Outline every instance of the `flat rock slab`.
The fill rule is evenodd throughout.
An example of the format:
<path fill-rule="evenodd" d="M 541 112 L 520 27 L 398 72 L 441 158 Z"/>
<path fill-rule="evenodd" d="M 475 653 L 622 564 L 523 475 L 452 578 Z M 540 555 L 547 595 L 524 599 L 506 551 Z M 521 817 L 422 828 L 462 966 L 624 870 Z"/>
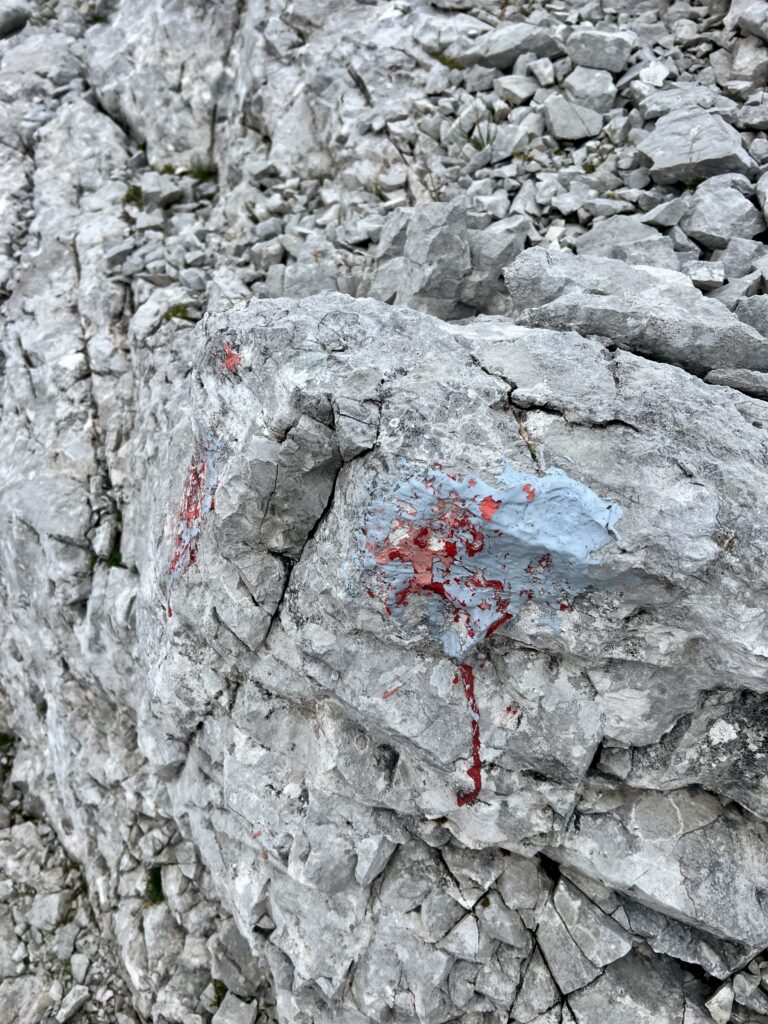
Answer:
<path fill-rule="evenodd" d="M 697 374 L 719 366 L 736 365 L 763 372 L 768 371 L 768 342 L 753 326 L 743 323 L 720 303 L 704 298 L 687 277 L 672 270 L 650 267 L 631 267 L 622 262 L 595 256 L 575 256 L 566 252 L 549 252 L 541 248 L 525 250 L 504 273 L 511 299 L 511 315 L 526 326 L 559 330 L 570 328 L 611 339 L 616 345 L 644 356 L 678 364 Z"/>
<path fill-rule="evenodd" d="M 729 172 L 753 175 L 757 169 L 757 165 L 744 148 L 740 134 L 720 116 L 702 110 L 689 108 L 677 110 L 659 117 L 653 130 L 637 147 L 651 162 L 651 175 L 658 184 L 670 184 L 678 182 L 690 182 Z"/>

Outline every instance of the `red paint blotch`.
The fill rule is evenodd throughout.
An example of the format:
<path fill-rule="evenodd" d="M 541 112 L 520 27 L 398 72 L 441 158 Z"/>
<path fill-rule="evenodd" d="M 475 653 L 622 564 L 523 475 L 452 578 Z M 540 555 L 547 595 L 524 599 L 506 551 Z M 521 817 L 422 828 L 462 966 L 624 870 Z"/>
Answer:
<path fill-rule="evenodd" d="M 234 372 L 242 363 L 242 358 L 238 353 L 233 350 L 232 346 L 228 341 L 224 345 L 224 351 L 225 357 L 221 367 L 224 370 Z"/>
<path fill-rule="evenodd" d="M 482 516 L 485 521 L 490 521 L 502 505 L 501 501 L 495 499 L 487 495 L 479 504 Z"/>

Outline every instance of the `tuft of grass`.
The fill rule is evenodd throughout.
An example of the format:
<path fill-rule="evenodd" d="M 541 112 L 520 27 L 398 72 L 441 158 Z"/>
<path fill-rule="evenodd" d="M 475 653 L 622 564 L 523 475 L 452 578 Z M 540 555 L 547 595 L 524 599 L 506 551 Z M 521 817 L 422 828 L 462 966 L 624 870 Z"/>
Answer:
<path fill-rule="evenodd" d="M 99 11 L 95 3 L 90 3 L 85 12 L 85 20 L 87 25 L 90 26 L 97 24 L 102 24 L 107 22 L 107 18 L 101 13 Z"/>
<path fill-rule="evenodd" d="M 125 568 L 121 555 L 119 544 L 114 549 L 110 554 L 106 560 L 107 567 L 112 567 Z"/>
<path fill-rule="evenodd" d="M 161 173 L 166 174 L 175 174 L 175 166 L 169 163 L 167 163 L 161 168 Z"/>
<path fill-rule="evenodd" d="M 178 304 L 169 308 L 163 316 L 163 322 L 168 322 L 173 319 L 179 319 L 191 322 L 195 322 L 195 318 L 190 315 L 188 308 L 185 304 Z"/>
<path fill-rule="evenodd" d="M 192 177 L 199 182 L 218 181 L 218 167 L 212 162 L 194 161 L 188 173 Z"/>
<path fill-rule="evenodd" d="M 428 54 L 434 59 L 448 68 L 452 70 L 464 70 L 465 66 L 459 61 L 449 56 L 443 51 L 437 51 Z"/>
<path fill-rule="evenodd" d="M 141 189 L 138 185 L 132 183 L 126 190 L 123 201 L 126 206 L 131 204 L 139 206 L 143 206 L 143 195 Z"/>
<path fill-rule="evenodd" d="M 215 998 L 217 1007 L 221 1005 L 228 990 L 224 982 L 218 979 L 214 979 L 212 983 L 213 985 Z"/>
<path fill-rule="evenodd" d="M 161 866 L 153 866 L 148 870 L 145 892 L 145 899 L 151 904 L 158 904 L 164 901 L 165 897 L 163 892 Z"/>
<path fill-rule="evenodd" d="M 489 122 L 485 123 L 478 123 L 467 137 L 467 141 L 479 152 L 491 145 L 496 135 L 496 127 Z"/>
<path fill-rule="evenodd" d="M 683 183 L 685 188 L 690 191 L 693 191 L 699 187 L 706 179 L 699 177 L 694 177 L 687 180 Z"/>

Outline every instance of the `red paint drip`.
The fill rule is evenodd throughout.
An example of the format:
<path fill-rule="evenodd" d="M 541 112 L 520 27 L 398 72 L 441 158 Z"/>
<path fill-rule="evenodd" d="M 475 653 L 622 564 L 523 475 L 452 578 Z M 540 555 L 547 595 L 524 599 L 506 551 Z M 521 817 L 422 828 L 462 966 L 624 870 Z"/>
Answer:
<path fill-rule="evenodd" d="M 459 670 L 465 696 L 471 714 L 472 763 L 467 773 L 473 783 L 474 788 L 471 792 L 457 795 L 457 805 L 461 807 L 474 802 L 478 797 L 482 787 L 480 748 L 481 744 L 479 720 L 479 712 L 475 696 L 475 682 L 473 668 L 466 664 L 461 664 Z M 453 679 L 454 685 L 459 683 L 459 675 Z"/>
<path fill-rule="evenodd" d="M 173 552 L 167 573 L 173 577 L 179 571 L 183 572 L 196 561 L 197 547 L 197 532 L 204 517 L 204 507 L 206 492 L 206 468 L 204 458 L 197 453 L 188 471 L 178 519 Z"/>
<path fill-rule="evenodd" d="M 242 356 L 233 350 L 232 346 L 228 341 L 224 345 L 225 358 L 221 366 L 222 369 L 232 372 L 242 364 Z"/>
<path fill-rule="evenodd" d="M 479 504 L 482 517 L 485 521 L 490 521 L 502 505 L 501 501 L 495 499 L 490 496 L 486 496 Z"/>

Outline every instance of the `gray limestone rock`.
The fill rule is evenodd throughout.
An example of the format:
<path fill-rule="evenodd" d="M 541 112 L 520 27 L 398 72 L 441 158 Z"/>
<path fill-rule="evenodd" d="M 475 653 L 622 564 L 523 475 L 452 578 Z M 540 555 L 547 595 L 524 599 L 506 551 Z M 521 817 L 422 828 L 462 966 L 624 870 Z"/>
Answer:
<path fill-rule="evenodd" d="M 64 1024 L 68 1021 L 85 1005 L 89 998 L 90 993 L 87 987 L 82 985 L 75 985 L 66 994 L 56 1015 L 57 1024 Z"/>
<path fill-rule="evenodd" d="M 739 320 L 749 325 L 759 332 L 764 338 L 768 339 L 768 295 L 745 296 L 737 302 L 734 311 Z"/>
<path fill-rule="evenodd" d="M 768 3 L 764 0 L 732 0 L 730 7 L 725 19 L 726 26 L 730 29 L 738 29 L 745 33 L 750 33 L 768 41 Z"/>
<path fill-rule="evenodd" d="M 589 68 L 602 69 L 616 73 L 623 71 L 628 61 L 630 54 L 636 43 L 635 33 L 628 31 L 608 31 L 585 27 L 576 29 L 568 36 L 565 46 L 566 52 L 575 64 Z"/>
<path fill-rule="evenodd" d="M 651 174 L 655 181 L 661 184 L 690 181 L 731 172 L 752 175 L 757 166 L 744 148 L 739 133 L 718 115 L 689 108 L 677 110 L 659 117 L 652 132 L 639 143 L 638 148 L 651 162 Z"/>
<path fill-rule="evenodd" d="M 680 221 L 680 225 L 689 237 L 698 243 L 711 249 L 724 249 L 733 237 L 750 239 L 766 230 L 766 224 L 760 212 L 739 188 L 739 175 L 724 175 L 711 178 L 697 187 L 688 210 Z M 743 179 L 744 185 L 749 184 Z"/>
<path fill-rule="evenodd" d="M 620 1020 L 625 1024 L 677 1024 L 682 1020 L 686 1005 L 683 985 L 685 976 L 670 963 L 654 960 L 639 954 L 634 954 L 608 967 L 602 975 L 587 988 L 570 996 L 569 1005 L 577 1024 L 603 1024 L 610 1020 Z"/>
<path fill-rule="evenodd" d="M 732 368 L 717 368 L 709 372 L 705 378 L 708 383 L 730 387 L 740 391 L 754 398 L 768 400 L 768 373 L 762 373 L 757 371 Z"/>
<path fill-rule="evenodd" d="M 678 270 L 680 262 L 674 250 L 672 240 L 636 215 L 617 215 L 598 222 L 589 230 L 576 238 L 575 247 L 578 255 L 599 256 L 635 264 Z"/>
<path fill-rule="evenodd" d="M 569 98 L 576 104 L 604 113 L 612 109 L 616 99 L 616 87 L 609 72 L 592 68 L 577 66 L 565 79 L 563 84 Z"/>
<path fill-rule="evenodd" d="M 597 110 L 571 102 L 560 95 L 552 95 L 544 102 L 544 112 L 547 126 L 552 135 L 557 139 L 570 141 L 591 138 L 599 134 L 603 124 L 603 118 Z"/>
<path fill-rule="evenodd" d="M 416 207 L 408 223 L 404 248 L 404 267 L 396 302 L 446 318 L 455 318 L 464 314 L 460 298 L 463 280 L 471 270 L 472 262 L 465 207 L 461 200 L 454 203 L 424 203 Z"/>
<path fill-rule="evenodd" d="M 512 312 L 519 322 L 536 328 L 558 328 L 566 324 L 586 334 L 592 334 L 611 339 L 616 345 L 642 355 L 680 364 L 698 373 L 723 365 L 736 365 L 760 371 L 768 370 L 768 344 L 754 328 L 742 323 L 720 305 L 702 297 L 687 277 L 665 269 L 632 267 L 615 260 L 535 249 L 522 253 L 504 273 L 512 304 Z"/>
<path fill-rule="evenodd" d="M 0 0 L 0 40 L 9 37 L 22 30 L 30 17 L 30 11 L 28 6 L 20 0 Z"/>
<path fill-rule="evenodd" d="M 455 44 L 450 48 L 451 54 L 466 65 L 479 64 L 509 70 L 513 68 L 518 57 L 526 53 L 533 53 L 540 57 L 554 57 L 562 53 L 562 47 L 552 30 L 544 26 L 538 26 L 521 21 L 516 23 L 501 25 L 481 35 L 470 46 Z"/>
<path fill-rule="evenodd" d="M 0 48 L 0 1024 L 51 1024 L 64 1014 L 85 1024 L 448 1024 L 704 1024 L 715 1013 L 741 1024 L 763 1014 L 766 874 L 765 691 L 767 343 L 763 331 L 763 223 L 766 134 L 760 0 L 702 4 L 469 4 L 467 0 L 397 3 L 207 4 L 197 0 L 41 0 Z"/>

